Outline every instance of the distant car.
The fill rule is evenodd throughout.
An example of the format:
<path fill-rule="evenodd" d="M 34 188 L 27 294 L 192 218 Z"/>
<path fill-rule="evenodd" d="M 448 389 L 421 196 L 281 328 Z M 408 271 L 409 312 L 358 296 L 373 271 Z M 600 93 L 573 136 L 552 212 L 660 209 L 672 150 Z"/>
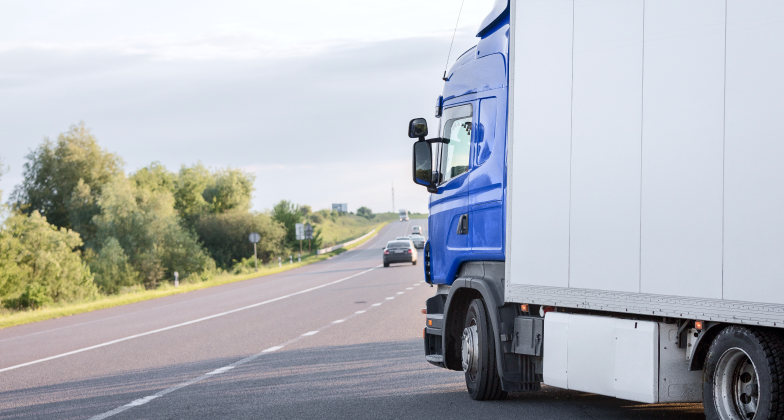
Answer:
<path fill-rule="evenodd" d="M 411 235 L 410 237 L 416 248 L 424 248 L 426 240 L 424 236 L 420 235 Z"/>
<path fill-rule="evenodd" d="M 400 237 L 396 237 L 395 240 L 412 240 L 411 236 L 402 236 Z"/>
<path fill-rule="evenodd" d="M 412 234 L 417 235 L 422 235 L 422 227 L 420 226 L 413 226 L 412 229 Z"/>
<path fill-rule="evenodd" d="M 411 240 L 396 240 L 388 242 L 383 251 L 383 266 L 388 268 L 391 263 L 411 263 L 416 266 L 418 253 L 416 248 Z"/>

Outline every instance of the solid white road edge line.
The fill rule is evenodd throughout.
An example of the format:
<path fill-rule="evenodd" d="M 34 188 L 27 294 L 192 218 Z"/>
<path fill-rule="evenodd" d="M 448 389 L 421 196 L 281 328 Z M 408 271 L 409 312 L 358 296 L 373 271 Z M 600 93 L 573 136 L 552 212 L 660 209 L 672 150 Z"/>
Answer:
<path fill-rule="evenodd" d="M 358 276 L 365 274 L 382 266 L 382 264 L 359 273 L 317 286 L 306 289 L 286 295 L 264 301 L 228 311 L 208 316 L 162 328 L 142 333 L 129 336 L 99 344 L 56 355 L 12 366 L 0 369 L 0 373 L 43 362 L 87 351 L 107 346 L 129 340 L 197 323 L 253 308 L 271 303 L 316 290 L 345 281 Z"/>
<path fill-rule="evenodd" d="M 334 323 L 330 323 L 316 330 L 303 334 L 288 341 L 278 346 L 271 347 L 251 356 L 245 358 L 231 364 L 169 388 L 162 390 L 155 394 L 135 400 L 130 403 L 90 418 L 89 420 L 102 420 L 137 406 L 143 405 L 155 399 L 177 390 L 202 381 L 213 376 L 215 374 L 224 372 L 249 362 L 261 356 L 280 349 L 301 339 L 306 336 L 315 334 L 334 325 Z M 361 313 L 364 313 L 369 310 L 378 305 L 373 305 L 365 310 L 358 311 L 350 315 L 343 319 L 345 321 Z"/>

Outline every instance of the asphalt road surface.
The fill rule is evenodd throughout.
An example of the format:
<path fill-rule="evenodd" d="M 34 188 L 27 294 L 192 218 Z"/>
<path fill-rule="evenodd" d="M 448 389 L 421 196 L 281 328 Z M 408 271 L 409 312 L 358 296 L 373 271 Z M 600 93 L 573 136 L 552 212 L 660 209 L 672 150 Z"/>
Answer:
<path fill-rule="evenodd" d="M 422 264 L 381 267 L 381 247 L 396 236 L 409 233 L 412 225 L 426 225 L 424 220 L 391 223 L 366 244 L 335 258 L 283 273 L 169 297 L 79 315 L 0 330 L 0 419 L 300 419 L 496 418 L 535 419 L 703 419 L 701 404 L 649 405 L 545 387 L 540 393 L 513 394 L 505 401 L 475 402 L 465 392 L 462 373 L 434 367 L 424 360 L 421 336 L 425 318 L 419 311 L 435 290 L 423 282 Z"/>

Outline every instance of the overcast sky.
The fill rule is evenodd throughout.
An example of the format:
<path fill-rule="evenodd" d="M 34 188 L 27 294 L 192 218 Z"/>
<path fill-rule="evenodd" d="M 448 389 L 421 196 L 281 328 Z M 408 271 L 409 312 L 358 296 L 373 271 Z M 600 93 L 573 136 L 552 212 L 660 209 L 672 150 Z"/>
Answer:
<path fill-rule="evenodd" d="M 4 200 L 21 180 L 25 155 L 46 137 L 52 138 L 82 120 L 90 127 L 102 146 L 124 158 L 129 173 L 158 160 L 172 170 L 200 161 L 209 167 L 237 167 L 257 174 L 254 210 L 268 209 L 281 198 L 323 209 L 335 202 L 348 202 L 350 212 L 365 204 L 375 212 L 392 211 L 391 188 L 394 182 L 396 208 L 427 212 L 427 192 L 411 182 L 411 141 L 405 134 L 410 118 L 427 116 L 433 134 L 437 123 L 433 115 L 435 100 L 443 88 L 442 76 L 461 0 L 398 0 L 391 3 L 371 0 L 225 1 L 66 1 L 4 0 L 0 20 L 0 157 L 10 169 L 0 182 Z M 476 41 L 475 33 L 494 0 L 465 0 L 449 65 Z"/>

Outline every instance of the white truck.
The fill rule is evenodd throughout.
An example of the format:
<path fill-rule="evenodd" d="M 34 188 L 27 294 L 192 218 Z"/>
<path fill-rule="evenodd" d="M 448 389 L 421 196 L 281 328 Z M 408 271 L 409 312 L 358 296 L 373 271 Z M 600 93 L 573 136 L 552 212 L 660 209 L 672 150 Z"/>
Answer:
<path fill-rule="evenodd" d="M 784 135 L 784 0 L 499 0 L 480 28 L 478 45 L 461 56 L 450 71 L 435 110 L 440 121 L 438 137 L 427 140 L 427 122 L 417 118 L 409 124 L 409 136 L 420 139 L 414 144 L 414 181 L 430 190 L 429 240 L 425 248 L 425 277 L 438 291 L 427 303 L 426 359 L 436 365 L 465 372 L 468 391 L 475 400 L 496 399 L 511 391 L 535 391 L 543 384 L 648 403 L 703 402 L 707 419 L 784 419 Z"/>

